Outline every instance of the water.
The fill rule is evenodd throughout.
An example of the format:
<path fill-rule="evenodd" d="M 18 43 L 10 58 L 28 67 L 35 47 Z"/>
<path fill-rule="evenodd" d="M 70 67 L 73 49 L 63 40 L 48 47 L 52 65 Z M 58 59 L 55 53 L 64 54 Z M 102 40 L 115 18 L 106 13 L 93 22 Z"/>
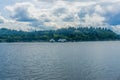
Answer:
<path fill-rule="evenodd" d="M 93 42 L 67 43 L 1 43 L 0 46 L 0 80 L 120 80 L 120 42 L 118 41 L 114 42 L 111 41 L 107 42 Z"/>

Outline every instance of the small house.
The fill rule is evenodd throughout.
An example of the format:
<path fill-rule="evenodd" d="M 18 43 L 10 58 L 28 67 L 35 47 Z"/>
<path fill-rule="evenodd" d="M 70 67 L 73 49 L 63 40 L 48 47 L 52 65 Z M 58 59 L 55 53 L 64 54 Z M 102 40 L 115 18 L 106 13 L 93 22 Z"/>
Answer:
<path fill-rule="evenodd" d="M 66 42 L 68 40 L 64 39 L 58 39 L 58 42 Z"/>
<path fill-rule="evenodd" d="M 55 42 L 55 40 L 54 39 L 50 39 L 49 42 Z"/>

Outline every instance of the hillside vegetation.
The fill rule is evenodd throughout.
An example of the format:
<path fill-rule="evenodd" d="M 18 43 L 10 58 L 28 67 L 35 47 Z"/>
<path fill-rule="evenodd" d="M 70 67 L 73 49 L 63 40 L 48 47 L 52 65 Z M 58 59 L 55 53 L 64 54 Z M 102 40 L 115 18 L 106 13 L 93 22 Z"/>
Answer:
<path fill-rule="evenodd" d="M 119 35 L 118 35 L 111 30 L 110 29 L 102 28 L 81 28 L 83 27 L 76 28 L 70 27 L 68 28 L 64 28 L 56 30 L 52 30 L 38 31 L 27 32 L 21 31 L 12 30 L 6 29 L 4 28 L 0 29 L 0 42 L 47 42 L 51 39 L 55 39 L 53 40 L 58 41 L 60 39 L 66 39 L 68 41 L 77 41 L 75 42 L 80 41 L 98 41 L 113 40 L 118 40 L 120 39 Z"/>

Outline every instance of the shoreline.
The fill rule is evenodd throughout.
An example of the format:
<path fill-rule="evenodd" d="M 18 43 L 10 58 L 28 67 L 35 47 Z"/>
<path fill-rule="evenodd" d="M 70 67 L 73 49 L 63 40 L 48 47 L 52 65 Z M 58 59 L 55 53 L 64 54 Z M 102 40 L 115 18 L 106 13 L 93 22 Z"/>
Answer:
<path fill-rule="evenodd" d="M 0 44 L 3 43 L 76 43 L 89 42 L 120 42 L 120 40 L 106 40 L 102 41 L 76 41 L 72 42 L 74 41 L 61 42 L 53 42 L 45 41 L 39 42 L 40 41 L 27 42 L 23 42 L 25 41 L 21 42 L 0 42 Z"/>

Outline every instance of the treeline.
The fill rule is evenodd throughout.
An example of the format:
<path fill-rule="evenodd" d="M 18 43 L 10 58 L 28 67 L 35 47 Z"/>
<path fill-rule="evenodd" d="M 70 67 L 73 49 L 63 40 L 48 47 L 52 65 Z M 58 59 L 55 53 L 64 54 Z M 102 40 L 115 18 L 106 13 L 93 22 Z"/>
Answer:
<path fill-rule="evenodd" d="M 102 28 L 94 28 L 92 27 L 88 28 L 84 28 L 80 27 L 78 28 L 70 27 L 68 28 L 64 28 L 56 30 L 52 30 L 38 31 L 27 32 L 21 31 L 12 30 L 6 29 L 4 28 L 0 29 L 0 42 L 35 42 L 33 41 L 38 42 L 47 42 L 51 40 L 49 39 L 54 39 L 56 41 L 59 39 L 66 39 L 68 41 L 77 41 L 75 42 L 80 41 L 98 41 L 113 40 L 118 40 L 120 39 L 119 35 L 118 35 L 111 30 L 110 29 Z"/>

